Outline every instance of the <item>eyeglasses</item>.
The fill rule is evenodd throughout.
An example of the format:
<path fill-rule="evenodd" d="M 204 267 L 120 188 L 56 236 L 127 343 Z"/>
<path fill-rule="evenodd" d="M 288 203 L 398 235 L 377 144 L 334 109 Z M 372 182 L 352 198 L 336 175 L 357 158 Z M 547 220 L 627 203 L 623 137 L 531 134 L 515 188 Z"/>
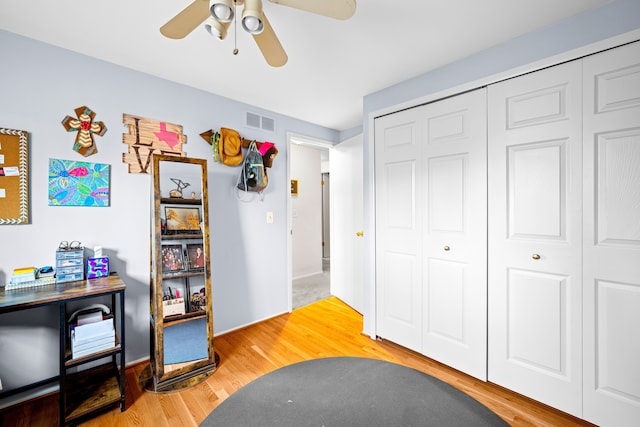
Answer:
<path fill-rule="evenodd" d="M 65 241 L 61 241 L 59 245 L 59 249 L 65 250 L 70 249 L 78 249 L 82 248 L 81 243 L 80 241 L 70 241 L 72 242 Z"/>

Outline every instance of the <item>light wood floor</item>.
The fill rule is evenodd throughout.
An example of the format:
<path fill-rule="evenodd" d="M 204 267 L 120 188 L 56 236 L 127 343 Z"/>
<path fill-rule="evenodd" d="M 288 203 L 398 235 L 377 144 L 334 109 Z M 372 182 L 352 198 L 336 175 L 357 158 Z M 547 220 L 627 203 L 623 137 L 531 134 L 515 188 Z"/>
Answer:
<path fill-rule="evenodd" d="M 334 356 L 357 356 L 381 359 L 411 367 L 436 377 L 467 393 L 491 409 L 513 426 L 592 426 L 590 424 L 495 385 L 477 380 L 418 354 L 388 342 L 373 340 L 362 334 L 362 317 L 334 296 L 286 314 L 215 338 L 215 348 L 221 359 L 218 369 L 205 381 L 189 389 L 172 393 L 154 393 L 142 390 L 137 381 L 146 364 L 139 364 L 127 368 L 127 411 L 121 412 L 117 407 L 86 422 L 83 426 L 148 426 L 152 427 L 173 426 L 198 426 L 208 414 L 230 395 L 254 379 L 283 366 L 310 359 Z M 53 395 L 0 412 L 0 426 L 57 426 L 57 396 Z"/>

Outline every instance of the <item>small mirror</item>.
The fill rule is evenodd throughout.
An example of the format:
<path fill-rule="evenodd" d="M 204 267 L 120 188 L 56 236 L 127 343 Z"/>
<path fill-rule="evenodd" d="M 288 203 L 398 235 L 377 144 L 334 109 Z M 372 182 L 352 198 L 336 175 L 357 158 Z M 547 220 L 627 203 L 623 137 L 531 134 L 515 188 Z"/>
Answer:
<path fill-rule="evenodd" d="M 146 388 L 155 391 L 171 391 L 189 386 L 201 381 L 214 371 L 216 366 L 216 357 L 213 347 L 213 319 L 211 295 L 211 265 L 209 253 L 208 201 L 206 160 L 162 155 L 154 155 L 152 164 L 153 188 L 151 243 L 151 377 Z"/>

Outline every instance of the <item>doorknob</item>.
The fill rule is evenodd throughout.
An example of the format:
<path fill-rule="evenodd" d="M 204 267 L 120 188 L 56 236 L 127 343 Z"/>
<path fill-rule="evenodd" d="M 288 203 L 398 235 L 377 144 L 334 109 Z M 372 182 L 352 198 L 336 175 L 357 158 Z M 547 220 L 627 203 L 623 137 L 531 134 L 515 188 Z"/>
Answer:
<path fill-rule="evenodd" d="M 363 231 L 359 231 L 355 234 L 359 237 L 363 237 L 364 234 Z"/>

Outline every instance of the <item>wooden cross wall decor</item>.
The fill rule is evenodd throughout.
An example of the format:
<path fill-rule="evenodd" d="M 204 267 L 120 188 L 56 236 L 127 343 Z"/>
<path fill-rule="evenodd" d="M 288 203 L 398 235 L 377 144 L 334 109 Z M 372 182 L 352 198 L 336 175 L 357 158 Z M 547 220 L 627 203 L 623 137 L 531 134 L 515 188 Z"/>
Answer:
<path fill-rule="evenodd" d="M 67 115 L 61 123 L 68 132 L 76 131 L 77 133 L 73 149 L 80 154 L 86 157 L 98 152 L 94 139 L 94 134 L 102 136 L 106 133 L 107 129 L 105 125 L 99 121 L 94 121 L 95 113 L 86 106 L 82 106 L 75 109 L 76 118 Z"/>
<path fill-rule="evenodd" d="M 135 116 L 127 114 L 123 114 L 123 124 L 127 126 L 128 133 L 123 134 L 123 143 L 129 145 L 129 152 L 123 154 L 123 163 L 129 164 L 129 173 L 150 173 L 151 155 L 155 153 L 182 157 L 186 157 L 186 153 L 182 152 L 182 146 L 186 141 L 186 137 L 182 132 L 182 126 L 170 123 Z"/>

